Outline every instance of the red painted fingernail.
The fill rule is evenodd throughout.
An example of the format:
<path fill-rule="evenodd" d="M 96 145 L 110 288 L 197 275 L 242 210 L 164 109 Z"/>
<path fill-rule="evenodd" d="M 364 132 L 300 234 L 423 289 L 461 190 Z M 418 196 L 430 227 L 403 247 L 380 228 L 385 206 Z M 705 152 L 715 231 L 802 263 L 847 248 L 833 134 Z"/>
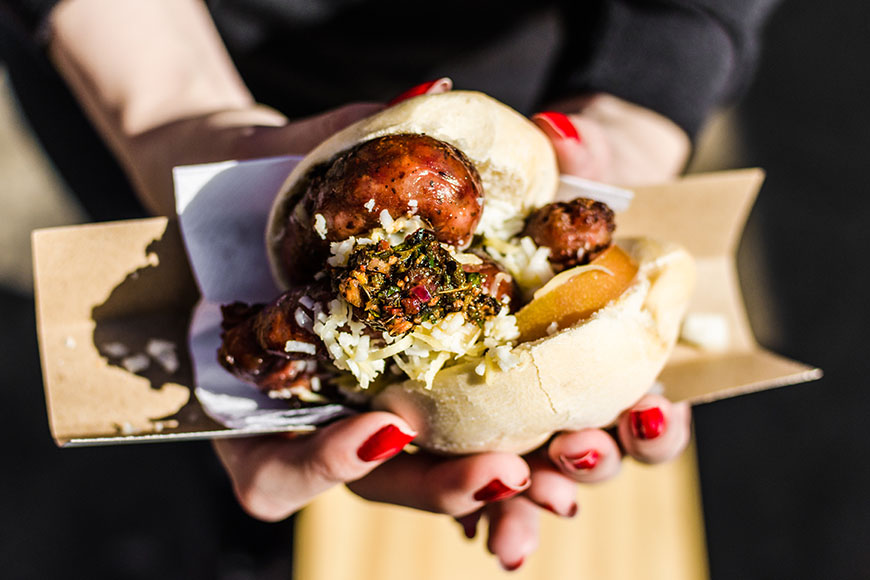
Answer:
<path fill-rule="evenodd" d="M 544 503 L 540 506 L 552 513 L 561 517 L 571 518 L 575 517 L 579 510 L 577 503 L 572 503 L 567 510 L 563 512 L 556 510 L 552 504 Z"/>
<path fill-rule="evenodd" d="M 529 485 L 529 479 L 524 480 L 518 487 L 512 487 L 507 485 L 498 479 L 494 479 L 485 486 L 477 491 L 473 496 L 474 500 L 485 502 L 494 502 L 503 500 L 513 496 L 519 493 Z"/>
<path fill-rule="evenodd" d="M 654 407 L 646 409 L 631 411 L 629 419 L 632 433 L 637 439 L 648 440 L 656 438 L 662 434 L 664 430 L 665 424 L 664 416 L 662 410 L 658 407 Z"/>
<path fill-rule="evenodd" d="M 518 569 L 522 566 L 524 562 L 524 558 L 520 558 L 520 559 L 512 564 L 502 563 L 502 567 L 507 571 L 514 571 Z"/>
<path fill-rule="evenodd" d="M 564 515 L 566 516 L 564 517 L 572 518 L 576 516 L 579 510 L 578 504 L 573 502 L 569 509 Z"/>
<path fill-rule="evenodd" d="M 578 456 L 560 456 L 562 463 L 571 469 L 576 470 L 591 470 L 598 464 L 601 457 L 600 453 L 596 450 L 592 449 Z"/>
<path fill-rule="evenodd" d="M 358 449 L 357 454 L 360 459 L 368 462 L 382 460 L 395 455 L 401 451 L 415 436 L 415 434 L 404 432 L 395 425 L 390 424 L 383 427 L 374 434 Z"/>
<path fill-rule="evenodd" d="M 445 88 L 448 91 L 452 86 L 452 80 L 446 77 L 441 78 L 418 85 L 400 94 L 388 102 L 390 106 L 411 98 L 428 93 L 437 87 Z"/>
<path fill-rule="evenodd" d="M 560 138 L 573 140 L 579 143 L 582 140 L 576 128 L 566 114 L 552 111 L 546 111 L 535 114 L 532 119 L 536 121 L 543 121 Z"/>
<path fill-rule="evenodd" d="M 471 514 L 461 517 L 455 519 L 462 526 L 464 534 L 468 539 L 473 539 L 476 535 L 477 525 L 481 515 L 481 511 L 478 511 Z"/>

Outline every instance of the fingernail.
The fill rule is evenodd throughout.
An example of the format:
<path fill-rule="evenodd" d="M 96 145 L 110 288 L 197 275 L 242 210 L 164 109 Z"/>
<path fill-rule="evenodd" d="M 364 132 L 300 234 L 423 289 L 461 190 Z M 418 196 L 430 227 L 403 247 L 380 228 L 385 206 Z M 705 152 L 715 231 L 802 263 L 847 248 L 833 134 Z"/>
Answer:
<path fill-rule="evenodd" d="M 411 433 L 406 433 L 394 425 L 390 424 L 383 427 L 370 437 L 358 450 L 357 454 L 360 459 L 367 462 L 382 460 L 395 455 L 401 451 L 417 434 Z"/>
<path fill-rule="evenodd" d="M 552 111 L 546 111 L 535 114 L 531 119 L 541 125 L 542 122 L 546 127 L 541 127 L 546 130 L 548 127 L 557 138 L 565 139 L 569 139 L 580 143 L 582 140 L 576 128 L 566 114 Z"/>
<path fill-rule="evenodd" d="M 521 482 L 519 486 L 514 487 L 507 485 L 498 479 L 494 479 L 477 491 L 473 496 L 474 500 L 485 502 L 494 502 L 504 500 L 517 494 L 527 487 L 530 483 L 528 479 Z"/>
<path fill-rule="evenodd" d="M 654 407 L 646 409 L 631 411 L 629 419 L 632 433 L 637 439 L 648 440 L 656 438 L 663 433 L 665 425 L 664 416 L 662 410 L 658 407 Z"/>
<path fill-rule="evenodd" d="M 579 510 L 578 504 L 575 502 L 569 506 L 567 510 L 558 510 L 552 505 L 547 503 L 541 504 L 541 507 L 560 517 L 571 518 L 575 517 Z"/>
<path fill-rule="evenodd" d="M 522 566 L 524 562 L 524 558 L 520 558 L 519 560 L 511 564 L 501 563 L 504 570 L 509 571 L 514 571 L 518 569 Z"/>
<path fill-rule="evenodd" d="M 472 539 L 476 536 L 477 524 L 481 516 L 481 512 L 478 511 L 466 516 L 455 518 L 458 523 L 462 526 L 464 534 L 468 539 Z"/>
<path fill-rule="evenodd" d="M 420 95 L 432 93 L 432 94 L 446 92 L 452 88 L 452 80 L 446 76 L 432 81 L 427 82 L 416 86 L 402 93 L 387 103 L 391 106 L 403 101 Z"/>
<path fill-rule="evenodd" d="M 570 470 L 584 471 L 593 469 L 599 462 L 601 457 L 600 453 L 596 450 L 593 449 L 576 456 L 570 456 L 560 455 L 560 462 Z"/>

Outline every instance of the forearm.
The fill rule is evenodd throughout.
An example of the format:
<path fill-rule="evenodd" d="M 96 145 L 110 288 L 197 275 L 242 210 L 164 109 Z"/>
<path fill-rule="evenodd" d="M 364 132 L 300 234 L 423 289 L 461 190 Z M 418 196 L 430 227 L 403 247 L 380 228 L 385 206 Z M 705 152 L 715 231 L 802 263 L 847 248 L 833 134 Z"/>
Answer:
<path fill-rule="evenodd" d="M 206 152 L 188 151 L 179 146 L 178 138 L 198 126 L 197 120 L 208 119 L 212 122 L 232 123 L 233 112 L 253 108 L 254 100 L 235 69 L 217 33 L 204 4 L 197 0 L 66 0 L 58 5 L 50 15 L 49 55 L 91 119 L 129 174 L 147 207 L 156 213 L 169 214 L 173 213 L 170 172 L 172 165 L 184 162 L 208 161 Z M 264 111 L 260 120 L 268 124 L 278 123 L 282 120 L 276 113 Z"/>

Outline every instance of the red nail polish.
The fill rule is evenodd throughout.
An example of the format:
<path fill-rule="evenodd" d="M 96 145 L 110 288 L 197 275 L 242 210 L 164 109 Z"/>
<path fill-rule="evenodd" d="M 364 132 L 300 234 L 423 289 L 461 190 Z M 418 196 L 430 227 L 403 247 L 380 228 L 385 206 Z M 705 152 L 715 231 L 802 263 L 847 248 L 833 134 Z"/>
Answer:
<path fill-rule="evenodd" d="M 578 456 L 559 456 L 563 463 L 563 464 L 574 470 L 591 470 L 597 465 L 601 457 L 600 453 L 596 450 L 592 449 Z"/>
<path fill-rule="evenodd" d="M 368 462 L 382 460 L 397 454 L 415 437 L 415 434 L 406 433 L 402 431 L 394 425 L 390 424 L 383 427 L 370 437 L 358 450 L 357 454 L 360 459 Z"/>
<path fill-rule="evenodd" d="M 563 113 L 551 111 L 537 113 L 532 118 L 536 120 L 541 118 L 560 138 L 573 140 L 579 143 L 582 140 L 576 128 L 567 115 Z"/>
<path fill-rule="evenodd" d="M 565 517 L 570 518 L 572 518 L 576 516 L 579 510 L 578 504 L 576 503 L 572 503 L 572 504 L 568 511 L 566 512 Z"/>
<path fill-rule="evenodd" d="M 572 518 L 577 514 L 579 509 L 578 505 L 574 503 L 564 512 L 560 512 L 555 509 L 552 505 L 547 503 L 542 503 L 541 507 L 552 513 L 561 517 Z"/>
<path fill-rule="evenodd" d="M 473 539 L 476 535 L 478 521 L 480 520 L 481 514 L 481 510 L 465 516 L 456 518 L 456 521 L 462 526 L 464 534 L 468 539 Z"/>
<path fill-rule="evenodd" d="M 494 479 L 485 486 L 477 491 L 473 496 L 474 500 L 485 502 L 494 502 L 504 500 L 517 494 L 529 485 L 529 480 L 527 479 L 518 486 L 514 487 L 508 486 L 498 479 Z"/>
<path fill-rule="evenodd" d="M 657 407 L 647 409 L 631 411 L 629 417 L 632 433 L 637 439 L 648 440 L 656 438 L 663 433 L 665 425 L 664 416 L 661 409 Z"/>
<path fill-rule="evenodd" d="M 502 566 L 506 571 L 514 571 L 518 569 L 522 566 L 524 562 L 524 558 L 520 558 L 519 560 L 512 564 L 503 563 Z"/>
<path fill-rule="evenodd" d="M 426 94 L 436 85 L 448 83 L 452 88 L 452 82 L 447 78 L 440 78 L 435 80 L 420 84 L 400 94 L 388 102 L 388 105 L 391 106 L 403 101 L 420 95 Z"/>

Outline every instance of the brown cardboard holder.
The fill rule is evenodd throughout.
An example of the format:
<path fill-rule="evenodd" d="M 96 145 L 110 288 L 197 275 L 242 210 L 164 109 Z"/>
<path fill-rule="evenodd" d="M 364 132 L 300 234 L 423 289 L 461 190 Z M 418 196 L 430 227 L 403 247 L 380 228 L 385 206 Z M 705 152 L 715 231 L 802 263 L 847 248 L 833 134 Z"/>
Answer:
<path fill-rule="evenodd" d="M 58 445 L 67 446 L 239 436 L 284 430 L 269 428 L 242 430 L 227 429 L 206 416 L 193 393 L 193 378 L 186 348 L 186 329 L 198 295 L 176 222 L 162 217 L 141 220 L 46 229 L 34 232 L 33 243 L 38 326 L 46 399 L 52 434 Z M 747 215 L 763 180 L 762 170 L 750 169 L 690 176 L 668 184 L 636 188 L 631 209 L 618 216 L 618 233 L 623 236 L 642 235 L 672 240 L 686 246 L 697 259 L 698 283 L 689 312 L 719 313 L 727 319 L 731 335 L 730 348 L 716 353 L 679 344 L 659 379 L 670 399 L 701 403 L 748 392 L 818 379 L 820 370 L 782 357 L 760 347 L 753 337 L 744 309 L 735 267 L 735 250 Z M 170 374 L 154 363 L 144 371 L 130 372 L 106 345 L 125 344 L 131 353 L 141 353 L 151 339 L 167 340 L 177 345 L 180 367 Z"/>

